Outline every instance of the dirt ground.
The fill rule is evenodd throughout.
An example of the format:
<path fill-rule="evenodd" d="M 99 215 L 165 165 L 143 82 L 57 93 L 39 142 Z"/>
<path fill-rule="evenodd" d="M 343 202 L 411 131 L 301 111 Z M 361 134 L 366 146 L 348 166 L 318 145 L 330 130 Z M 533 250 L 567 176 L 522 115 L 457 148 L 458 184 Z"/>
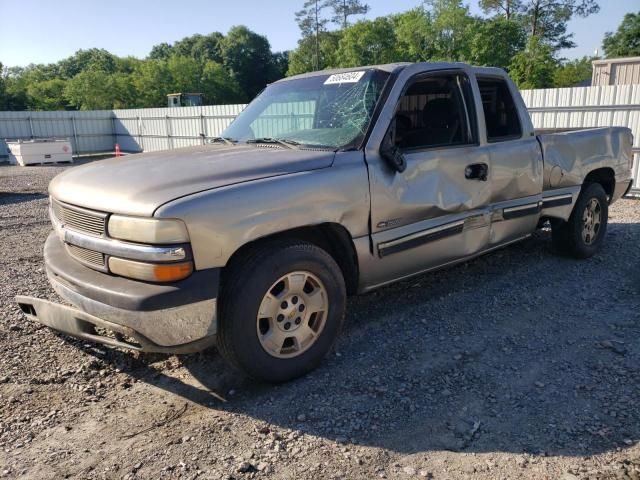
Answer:
<path fill-rule="evenodd" d="M 42 479 L 188 479 L 373 479 L 640 479 L 640 201 L 624 200 L 611 207 L 609 232 L 604 250 L 591 260 L 578 261 L 554 255 L 548 232 L 542 231 L 529 240 L 453 268 L 428 274 L 349 300 L 346 325 L 336 349 L 318 370 L 304 378 L 279 386 L 254 384 L 227 371 L 216 350 L 184 357 L 134 354 L 72 340 L 24 319 L 12 300 L 17 293 L 56 299 L 45 278 L 41 251 L 49 230 L 46 189 L 49 180 L 65 167 L 0 167 L 0 477 Z"/>

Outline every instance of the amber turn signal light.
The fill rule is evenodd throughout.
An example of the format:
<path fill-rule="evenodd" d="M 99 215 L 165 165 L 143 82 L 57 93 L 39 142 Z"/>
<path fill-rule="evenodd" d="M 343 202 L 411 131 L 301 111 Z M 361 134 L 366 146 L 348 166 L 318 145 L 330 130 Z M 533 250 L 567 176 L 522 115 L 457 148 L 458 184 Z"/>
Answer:
<path fill-rule="evenodd" d="M 193 270 L 193 262 L 188 262 L 161 264 L 155 264 L 128 260 L 115 257 L 109 258 L 109 268 L 112 273 L 125 277 L 146 281 L 163 283 L 181 280 L 192 274 Z"/>

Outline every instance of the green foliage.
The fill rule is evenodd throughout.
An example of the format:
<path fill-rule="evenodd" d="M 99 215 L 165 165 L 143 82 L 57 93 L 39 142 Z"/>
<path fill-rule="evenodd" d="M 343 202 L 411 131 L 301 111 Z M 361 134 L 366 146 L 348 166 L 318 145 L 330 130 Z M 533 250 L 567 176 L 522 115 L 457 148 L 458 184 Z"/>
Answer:
<path fill-rule="evenodd" d="M 173 53 L 173 46 L 165 42 L 163 42 L 152 47 L 151 51 L 147 58 L 151 60 L 167 60 Z"/>
<path fill-rule="evenodd" d="M 175 93 L 174 82 L 166 60 L 147 60 L 140 65 L 136 71 L 133 79 L 133 83 L 137 92 L 137 106 L 166 106 L 166 94 Z"/>
<path fill-rule="evenodd" d="M 4 67 L 2 63 L 0 61 L 0 111 L 2 110 L 6 110 L 7 97 L 6 88 L 6 82 L 4 76 Z"/>
<path fill-rule="evenodd" d="M 57 66 L 59 76 L 65 79 L 69 79 L 87 70 L 97 70 L 109 73 L 116 72 L 117 57 L 104 49 L 94 49 L 80 50 L 73 55 L 59 62 Z"/>
<path fill-rule="evenodd" d="M 554 73 L 554 87 L 571 87 L 576 86 L 589 80 L 592 78 L 592 64 L 593 58 L 587 57 L 583 57 L 583 58 L 564 63 L 559 66 Z"/>
<path fill-rule="evenodd" d="M 345 67 L 380 64 L 392 62 L 398 57 L 395 48 L 395 38 L 393 22 L 386 17 L 380 17 L 372 21 L 360 21 L 345 30 L 339 42 L 336 58 L 339 65 Z"/>
<path fill-rule="evenodd" d="M 427 61 L 436 57 L 433 41 L 435 35 L 433 21 L 423 8 L 416 8 L 397 15 L 392 18 L 396 40 L 396 50 L 399 60 L 411 62 L 420 62 Z"/>
<path fill-rule="evenodd" d="M 318 69 L 321 70 L 339 65 L 336 58 L 339 43 L 342 36 L 342 31 L 334 32 L 321 32 L 318 38 L 319 56 L 319 62 L 317 68 L 315 64 L 315 55 L 316 41 L 315 37 L 302 37 L 298 42 L 298 48 L 289 53 L 289 57 L 287 75 L 289 76 L 309 72 Z"/>
<path fill-rule="evenodd" d="M 30 106 L 35 110 L 62 110 L 68 107 L 64 97 L 64 93 L 67 81 L 59 78 L 54 79 L 46 80 L 30 83 L 27 87 L 27 94 L 30 99 Z"/>
<path fill-rule="evenodd" d="M 228 33 L 222 43 L 222 56 L 224 60 L 224 65 L 230 72 L 248 98 L 252 98 L 256 95 L 269 83 L 277 79 L 277 69 L 273 62 L 273 58 L 269 43 L 266 37 L 257 34 L 243 26 L 234 26 Z"/>
<path fill-rule="evenodd" d="M 162 43 L 153 47 L 145 60 L 129 57 L 118 57 L 102 49 L 80 50 L 73 55 L 55 64 L 8 68 L 0 69 L 0 110 L 22 110 L 93 109 L 165 107 L 167 93 L 180 92 L 202 93 L 205 104 L 236 103 L 248 101 L 269 83 L 284 76 L 288 69 L 288 52 L 273 53 L 266 38 L 255 33 L 245 27 L 233 27 L 226 37 L 218 32 L 184 38 L 174 44 Z"/>
<path fill-rule="evenodd" d="M 202 63 L 209 60 L 219 63 L 223 63 L 222 48 L 222 43 L 225 37 L 219 32 L 214 32 L 206 36 L 197 34 L 183 39 L 175 43 L 171 51 L 171 55 L 190 57 Z"/>
<path fill-rule="evenodd" d="M 205 103 L 234 103 L 248 101 L 268 84 L 286 75 L 294 75 L 318 69 L 396 62 L 459 61 L 507 69 L 521 88 L 535 88 L 576 85 L 591 76 L 590 59 L 585 58 L 571 62 L 559 62 L 557 54 L 558 50 L 573 45 L 567 25 L 574 16 L 587 16 L 598 11 L 597 0 L 478 0 L 479 5 L 489 18 L 471 14 L 467 0 L 422 0 L 421 6 L 395 15 L 351 23 L 353 16 L 366 14 L 370 8 L 363 0 L 301 0 L 302 8 L 295 16 L 302 33 L 296 49 L 290 52 L 272 52 L 268 40 L 243 26 L 233 27 L 226 35 L 216 32 L 205 35 L 196 34 L 173 43 L 162 43 L 154 46 L 146 59 L 118 57 L 103 49 L 85 49 L 55 64 L 8 68 L 0 66 L 0 110 L 104 109 L 166 106 L 166 94 L 176 92 L 195 92 L 203 94 Z M 608 57 L 640 55 L 640 12 L 626 15 L 617 32 L 605 35 L 604 48 Z"/>
<path fill-rule="evenodd" d="M 544 43 L 540 37 L 532 37 L 529 41 L 526 49 L 520 52 L 515 55 L 509 69 L 509 73 L 520 89 L 548 88 L 553 86 L 553 78 L 555 70 L 557 67 L 557 61 L 554 57 L 552 47 Z"/>
<path fill-rule="evenodd" d="M 626 14 L 622 22 L 615 33 L 607 32 L 603 44 L 603 48 L 607 58 L 611 58 L 633 56 L 640 56 L 640 12 Z"/>
<path fill-rule="evenodd" d="M 81 110 L 103 110 L 113 108 L 115 92 L 113 79 L 110 73 L 100 70 L 89 69 L 81 72 L 68 81 L 64 91 L 64 98 L 73 106 Z"/>
<path fill-rule="evenodd" d="M 567 33 L 567 24 L 574 16 L 585 17 L 599 11 L 599 6 L 595 0 L 527 0 L 522 6 L 522 17 L 527 27 L 529 35 L 540 39 L 540 42 L 547 44 L 555 51 L 565 48 L 575 47 L 575 43 L 571 39 L 573 34 Z"/>
<path fill-rule="evenodd" d="M 302 9 L 295 13 L 295 19 L 302 33 L 302 37 L 308 37 L 312 35 L 317 35 L 321 32 L 326 31 L 326 27 L 329 22 L 329 19 L 323 17 L 323 12 L 329 5 L 326 0 L 305 0 Z"/>
<path fill-rule="evenodd" d="M 248 100 L 239 83 L 232 78 L 230 74 L 222 65 L 211 60 L 204 62 L 200 79 L 201 81 L 198 91 L 203 93 L 206 104 L 221 104 L 242 103 Z"/>
<path fill-rule="evenodd" d="M 517 53 L 524 50 L 526 43 L 526 33 L 521 24 L 502 17 L 497 17 L 489 20 L 478 22 L 474 25 L 473 32 L 471 36 L 471 42 L 469 62 L 476 65 L 487 66 L 491 66 L 508 69 L 513 59 Z"/>
<path fill-rule="evenodd" d="M 426 0 L 424 4 L 428 7 L 433 23 L 433 36 L 431 40 L 435 53 L 433 59 L 447 61 L 463 61 L 470 57 L 471 41 L 473 33 L 477 20 L 470 15 L 468 6 L 463 5 L 462 0 Z"/>
<path fill-rule="evenodd" d="M 370 8 L 368 4 L 364 3 L 360 0 L 326 0 L 324 3 L 332 9 L 333 15 L 331 19 L 332 23 L 337 24 L 340 28 L 345 28 L 349 26 L 349 17 L 356 15 L 364 15 L 368 12 Z"/>
<path fill-rule="evenodd" d="M 479 0 L 479 5 L 484 12 L 488 14 L 491 13 L 496 13 L 499 15 L 503 15 L 507 20 L 511 20 L 516 15 L 522 12 L 523 5 L 522 0 Z"/>

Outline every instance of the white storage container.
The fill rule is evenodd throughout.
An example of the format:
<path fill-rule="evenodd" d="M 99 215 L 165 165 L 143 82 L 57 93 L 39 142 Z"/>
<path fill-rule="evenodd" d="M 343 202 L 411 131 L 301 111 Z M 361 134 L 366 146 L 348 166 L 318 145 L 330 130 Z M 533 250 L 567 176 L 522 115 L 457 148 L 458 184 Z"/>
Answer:
<path fill-rule="evenodd" d="M 72 150 L 70 141 L 67 139 L 39 139 L 33 140 L 6 141 L 10 163 L 22 165 L 44 164 L 64 162 L 72 162 Z"/>

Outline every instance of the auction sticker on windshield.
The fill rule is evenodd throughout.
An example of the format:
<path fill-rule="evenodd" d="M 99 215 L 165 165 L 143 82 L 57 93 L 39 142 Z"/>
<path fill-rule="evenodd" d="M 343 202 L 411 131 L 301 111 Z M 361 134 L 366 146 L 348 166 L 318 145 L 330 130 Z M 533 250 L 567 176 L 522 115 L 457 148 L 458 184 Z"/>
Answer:
<path fill-rule="evenodd" d="M 339 84 L 346 83 L 355 83 L 359 82 L 364 75 L 366 71 L 358 71 L 354 72 L 349 72 L 330 75 L 323 85 Z"/>

